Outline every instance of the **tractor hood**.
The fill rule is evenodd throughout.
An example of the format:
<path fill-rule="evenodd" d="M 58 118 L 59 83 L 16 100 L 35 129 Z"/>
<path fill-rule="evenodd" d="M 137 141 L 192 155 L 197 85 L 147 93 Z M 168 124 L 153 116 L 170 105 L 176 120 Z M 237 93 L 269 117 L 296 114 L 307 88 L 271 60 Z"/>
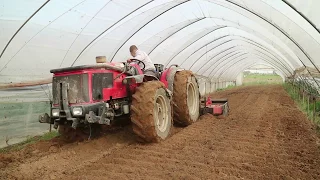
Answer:
<path fill-rule="evenodd" d="M 51 73 L 62 73 L 66 72 L 82 70 L 91 69 L 100 69 L 113 70 L 121 72 L 124 70 L 124 64 L 122 63 L 100 63 L 102 64 L 86 65 L 76 66 L 63 68 L 55 69 L 50 70 Z"/>

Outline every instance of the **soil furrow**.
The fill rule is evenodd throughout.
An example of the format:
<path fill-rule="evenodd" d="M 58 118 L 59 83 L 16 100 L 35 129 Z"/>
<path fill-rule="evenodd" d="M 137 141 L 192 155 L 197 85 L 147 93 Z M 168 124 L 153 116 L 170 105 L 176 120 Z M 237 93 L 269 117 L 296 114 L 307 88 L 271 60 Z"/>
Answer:
<path fill-rule="evenodd" d="M 0 179 L 320 179 L 320 152 L 318 144 L 319 140 L 314 126 L 296 106 L 280 85 L 261 86 L 243 87 L 224 91 L 213 94 L 212 98 L 229 98 L 231 112 L 227 118 L 206 115 L 202 116 L 199 121 L 185 128 L 174 128 L 172 137 L 160 143 L 143 145 L 135 142 L 133 133 L 130 127 L 111 133 L 107 133 L 98 139 L 80 143 L 67 144 L 54 141 L 37 143 L 20 151 L 0 154 L 0 175 Z"/>

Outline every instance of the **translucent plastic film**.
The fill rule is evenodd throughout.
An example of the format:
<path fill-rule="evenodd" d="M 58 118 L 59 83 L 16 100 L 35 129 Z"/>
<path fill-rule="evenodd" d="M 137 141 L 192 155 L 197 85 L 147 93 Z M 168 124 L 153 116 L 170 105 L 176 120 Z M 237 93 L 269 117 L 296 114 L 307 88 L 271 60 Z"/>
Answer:
<path fill-rule="evenodd" d="M 240 47 L 245 51 L 259 50 L 261 54 L 269 54 L 271 61 L 263 60 L 286 75 L 303 65 L 318 69 L 319 61 L 320 35 L 315 27 L 320 23 L 315 17 L 317 1 L 309 1 L 303 5 L 297 1 L 245 0 L 154 0 L 121 1 L 99 0 L 95 1 L 83 0 L 64 1 L 60 0 L 52 1 L 38 0 L 30 2 L 18 0 L 11 1 L 1 1 L 0 12 L 0 49 L 1 53 L 0 66 L 0 83 L 5 84 L 40 80 L 51 77 L 49 70 L 55 68 L 86 64 L 93 64 L 96 56 L 105 55 L 109 61 L 123 61 L 129 57 L 128 47 L 133 43 L 148 53 L 154 62 L 168 65 L 177 64 L 197 72 L 211 76 L 215 67 L 207 70 L 202 67 L 207 61 L 219 63 L 220 57 L 212 57 L 212 55 L 219 53 L 222 48 L 226 49 Z M 228 77 L 228 71 L 222 75 Z M 290 7 L 297 7 L 298 12 Z M 250 42 L 250 46 L 242 46 Z M 228 62 L 228 56 L 224 59 Z"/>

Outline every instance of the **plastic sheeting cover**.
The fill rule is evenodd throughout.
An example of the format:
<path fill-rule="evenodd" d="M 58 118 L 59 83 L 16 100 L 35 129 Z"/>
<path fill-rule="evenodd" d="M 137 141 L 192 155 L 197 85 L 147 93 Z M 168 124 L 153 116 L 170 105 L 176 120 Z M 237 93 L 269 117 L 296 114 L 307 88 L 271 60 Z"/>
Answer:
<path fill-rule="evenodd" d="M 320 1 L 316 0 L 301 1 L 297 0 L 123 0 L 11 0 L 0 0 L 0 89 L 7 86 L 21 86 L 23 87 L 0 90 L 0 147 L 13 143 L 29 135 L 35 135 L 48 130 L 49 126 L 38 123 L 37 118 L 40 113 L 48 112 L 50 105 L 51 88 L 49 83 L 51 78 L 50 69 L 95 63 L 95 57 L 105 55 L 109 61 L 125 61 L 129 56 L 129 46 L 134 44 L 149 54 L 153 62 L 166 65 L 177 64 L 196 73 L 200 79 L 200 87 L 202 96 L 217 89 L 236 84 L 240 84 L 239 74 L 247 68 L 261 64 L 273 67 L 284 78 L 292 76 L 297 68 L 313 69 L 312 73 L 308 72 L 311 76 L 306 77 L 299 75 L 294 77 L 301 80 L 305 80 L 308 84 L 319 87 L 319 78 L 311 75 L 319 72 L 320 58 L 320 36 L 319 32 L 320 22 L 318 9 Z M 31 84 L 46 84 L 42 85 L 24 87 Z"/>
<path fill-rule="evenodd" d="M 168 65 L 173 64 L 180 64 L 185 68 L 196 71 L 201 75 L 213 76 L 217 74 L 210 71 L 223 61 L 232 61 L 228 57 L 221 60 L 220 56 L 212 57 L 213 54 L 222 53 L 229 48 L 236 46 L 249 54 L 242 62 L 243 66 L 236 66 L 232 69 L 231 64 L 224 65 L 220 71 L 227 71 L 220 77 L 228 79 L 237 77 L 233 73 L 235 68 L 246 68 L 253 64 L 248 61 L 254 61 L 267 63 L 279 70 L 283 75 L 288 75 L 301 66 L 308 66 L 318 68 L 319 60 L 320 37 L 318 31 L 313 26 L 319 26 L 318 12 L 316 9 L 319 2 L 315 0 L 305 3 L 295 0 L 286 1 L 262 0 L 149 0 L 138 0 L 134 1 L 124 0 L 115 1 L 105 0 L 65 0 L 35 0 L 31 1 L 17 0 L 8 1 L 2 0 L 0 4 L 0 49 L 1 53 L 0 66 L 0 83 L 14 83 L 41 79 L 50 77 L 49 69 L 54 68 L 93 63 L 95 56 L 104 55 L 111 61 L 123 61 L 129 57 L 128 47 L 133 44 L 148 52 L 154 62 Z M 201 69 L 203 65 L 209 63 L 211 67 L 205 71 Z M 254 52 L 266 57 L 257 58 Z M 256 46 L 248 45 L 247 40 Z M 218 46 L 224 41 L 224 45 Z M 263 54 L 268 54 L 269 58 Z"/>

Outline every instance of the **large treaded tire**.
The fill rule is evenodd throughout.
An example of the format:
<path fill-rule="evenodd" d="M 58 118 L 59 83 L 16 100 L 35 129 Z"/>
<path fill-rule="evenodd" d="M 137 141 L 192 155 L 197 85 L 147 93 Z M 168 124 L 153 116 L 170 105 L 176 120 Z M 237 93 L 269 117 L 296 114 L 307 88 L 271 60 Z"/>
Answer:
<path fill-rule="evenodd" d="M 171 101 L 166 91 L 163 83 L 158 81 L 149 81 L 145 82 L 136 88 L 136 92 L 132 97 L 131 114 L 131 118 L 133 130 L 135 134 L 139 137 L 139 141 L 148 142 L 158 142 L 165 139 L 170 135 L 170 131 L 172 126 L 172 108 Z"/>
<path fill-rule="evenodd" d="M 198 120 L 198 119 L 200 115 L 200 96 L 199 87 L 196 79 L 192 72 L 193 71 L 184 70 L 182 71 L 178 71 L 175 75 L 173 87 L 173 104 L 174 118 L 174 122 L 182 126 L 187 126 Z M 192 90 L 189 88 L 192 88 L 193 92 L 189 91 Z"/>

